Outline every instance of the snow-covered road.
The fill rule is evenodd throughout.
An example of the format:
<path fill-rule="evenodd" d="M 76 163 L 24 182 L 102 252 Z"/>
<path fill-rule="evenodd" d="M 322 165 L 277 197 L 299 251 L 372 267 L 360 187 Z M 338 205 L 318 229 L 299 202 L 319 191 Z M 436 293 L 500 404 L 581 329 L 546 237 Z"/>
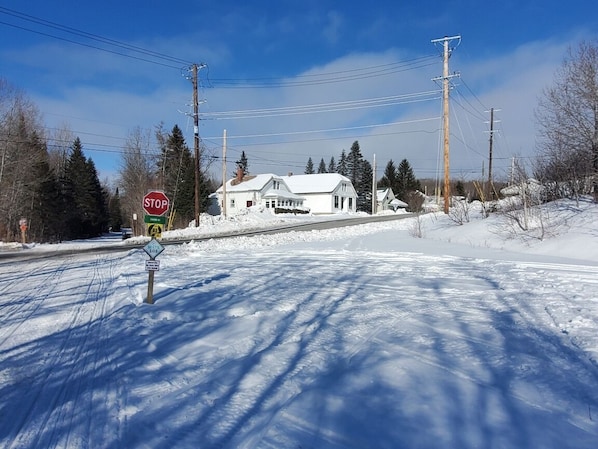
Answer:
<path fill-rule="evenodd" d="M 271 243 L 272 237 L 240 238 L 222 248 L 215 241 L 168 248 L 159 258 L 163 268 L 156 274 L 155 305 L 143 305 L 147 284 L 143 252 L 48 258 L 26 263 L 0 262 L 0 446 L 4 448 L 433 448 L 595 448 L 598 441 L 598 267 L 546 262 L 459 257 L 417 249 L 418 239 L 405 252 L 393 229 L 374 233 L 356 233 L 335 241 L 315 241 L 296 235 L 286 243 Z"/>

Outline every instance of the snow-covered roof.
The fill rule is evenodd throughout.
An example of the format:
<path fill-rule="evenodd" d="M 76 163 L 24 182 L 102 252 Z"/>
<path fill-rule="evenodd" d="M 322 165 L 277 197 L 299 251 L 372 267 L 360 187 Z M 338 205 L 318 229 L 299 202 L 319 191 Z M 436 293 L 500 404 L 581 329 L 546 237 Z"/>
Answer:
<path fill-rule="evenodd" d="M 390 188 L 385 188 L 387 189 L 378 189 L 376 192 L 376 197 L 378 202 L 380 202 L 384 200 L 389 193 Z"/>
<path fill-rule="evenodd" d="M 396 198 L 392 199 L 389 204 L 395 207 L 407 208 L 408 206 L 408 204 Z"/>
<path fill-rule="evenodd" d="M 236 191 L 236 192 L 253 191 L 258 191 L 262 189 L 271 179 L 276 179 L 281 180 L 281 177 L 270 173 L 265 174 L 261 174 L 253 176 L 246 176 L 242 182 L 238 183 L 236 178 L 231 179 L 227 181 L 226 186 L 227 192 Z M 222 192 L 222 185 L 217 191 Z"/>
<path fill-rule="evenodd" d="M 318 174 L 310 174 L 283 176 L 282 178 L 291 191 L 300 194 L 332 192 L 341 182 L 350 182 L 350 180 L 346 177 L 337 173 L 322 173 Z"/>
<path fill-rule="evenodd" d="M 305 198 L 294 193 L 286 190 L 278 189 L 270 189 L 261 196 L 264 198 L 279 198 L 292 200 L 301 201 L 305 200 Z"/>

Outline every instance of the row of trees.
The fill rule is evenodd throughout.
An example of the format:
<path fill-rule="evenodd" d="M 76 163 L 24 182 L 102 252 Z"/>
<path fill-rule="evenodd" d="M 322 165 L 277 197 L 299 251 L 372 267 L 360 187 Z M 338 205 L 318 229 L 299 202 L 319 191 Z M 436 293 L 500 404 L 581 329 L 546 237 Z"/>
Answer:
<path fill-rule="evenodd" d="M 38 241 L 59 241 L 63 239 L 84 238 L 97 235 L 106 229 L 109 221 L 108 214 L 109 195 L 99 182 L 96 169 L 92 160 L 84 157 L 80 140 L 74 139 L 68 152 L 59 144 L 48 150 L 48 138 L 38 131 L 43 129 L 39 113 L 33 104 L 4 80 L 0 79 L 0 236 L 8 241 L 16 239 L 19 233 L 19 223 L 24 217 L 27 221 L 29 237 Z"/>
<path fill-rule="evenodd" d="M 105 182 L 101 184 L 93 159 L 85 157 L 81 140 L 66 128 L 47 135 L 37 108 L 18 90 L 0 78 L 0 239 L 8 241 L 19 240 L 21 219 L 26 218 L 28 226 L 28 239 L 36 241 L 58 241 L 98 236 L 110 229 L 119 230 L 122 225 L 134 226 L 136 234 L 144 232 L 142 197 L 151 189 L 164 190 L 171 200 L 172 226 L 186 226 L 193 220 L 195 209 L 195 161 L 179 127 L 175 125 L 170 133 L 166 132 L 161 124 L 156 127 L 153 142 L 151 132 L 138 129 L 131 132 L 124 147 L 117 189 L 112 190 Z M 201 211 L 206 210 L 208 198 L 206 194 L 215 190 L 214 184 L 206 175 L 209 167 L 207 163 L 200 175 Z"/>
<path fill-rule="evenodd" d="M 350 179 L 358 195 L 357 202 L 357 210 L 371 213 L 372 193 L 373 171 L 371 164 L 363 157 L 358 140 L 354 141 L 348 154 L 343 149 L 340 156 L 338 164 L 332 156 L 327 167 L 322 157 L 317 173 L 338 173 Z M 305 174 L 314 174 L 313 162 L 310 156 L 306 165 Z"/>

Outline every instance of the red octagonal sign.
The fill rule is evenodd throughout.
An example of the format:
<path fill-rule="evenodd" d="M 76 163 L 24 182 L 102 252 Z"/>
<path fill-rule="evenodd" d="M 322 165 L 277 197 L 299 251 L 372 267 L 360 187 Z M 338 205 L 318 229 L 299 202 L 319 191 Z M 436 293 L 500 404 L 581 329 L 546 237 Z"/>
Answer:
<path fill-rule="evenodd" d="M 167 196 L 161 191 L 151 191 L 145 195 L 143 199 L 143 208 L 145 212 L 149 215 L 158 216 L 164 215 L 167 211 L 169 207 L 169 200 Z"/>

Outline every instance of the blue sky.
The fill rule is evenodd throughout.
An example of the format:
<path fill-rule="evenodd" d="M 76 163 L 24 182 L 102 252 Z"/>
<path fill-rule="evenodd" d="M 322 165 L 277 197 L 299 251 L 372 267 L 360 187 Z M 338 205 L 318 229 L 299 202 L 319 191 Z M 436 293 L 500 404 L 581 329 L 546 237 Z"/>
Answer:
<path fill-rule="evenodd" d="M 115 179 L 120 163 L 120 150 L 135 127 L 151 130 L 162 121 L 168 131 L 177 123 L 183 130 L 190 148 L 194 142 L 191 112 L 192 91 L 187 69 L 193 62 L 207 65 L 200 72 L 200 136 L 213 157 L 212 173 L 220 181 L 223 129 L 228 135 L 227 170 L 231 175 L 242 150 L 247 154 L 251 173 L 303 173 L 308 157 L 317 165 L 322 157 L 327 163 L 358 140 L 364 157 L 373 163 L 374 154 L 379 175 L 388 161 L 408 159 L 419 178 L 438 176 L 440 165 L 440 86 L 431 79 L 442 75 L 441 49 L 430 41 L 445 36 L 462 36 L 450 59 L 450 72 L 460 72 L 451 91 L 451 177 L 480 178 L 487 165 L 489 108 L 496 108 L 494 176 L 506 179 L 512 156 L 528 160 L 534 152 L 535 133 L 533 112 L 542 89 L 550 84 L 569 46 L 598 38 L 598 4 L 594 0 L 554 1 L 505 1 L 493 3 L 469 0 L 439 2 L 290 0 L 268 1 L 103 1 L 101 5 L 70 1 L 55 2 L 4 0 L 0 9 L 0 75 L 24 91 L 39 108 L 49 132 L 66 125 L 83 141 L 85 154 L 93 158 L 102 176 Z"/>

